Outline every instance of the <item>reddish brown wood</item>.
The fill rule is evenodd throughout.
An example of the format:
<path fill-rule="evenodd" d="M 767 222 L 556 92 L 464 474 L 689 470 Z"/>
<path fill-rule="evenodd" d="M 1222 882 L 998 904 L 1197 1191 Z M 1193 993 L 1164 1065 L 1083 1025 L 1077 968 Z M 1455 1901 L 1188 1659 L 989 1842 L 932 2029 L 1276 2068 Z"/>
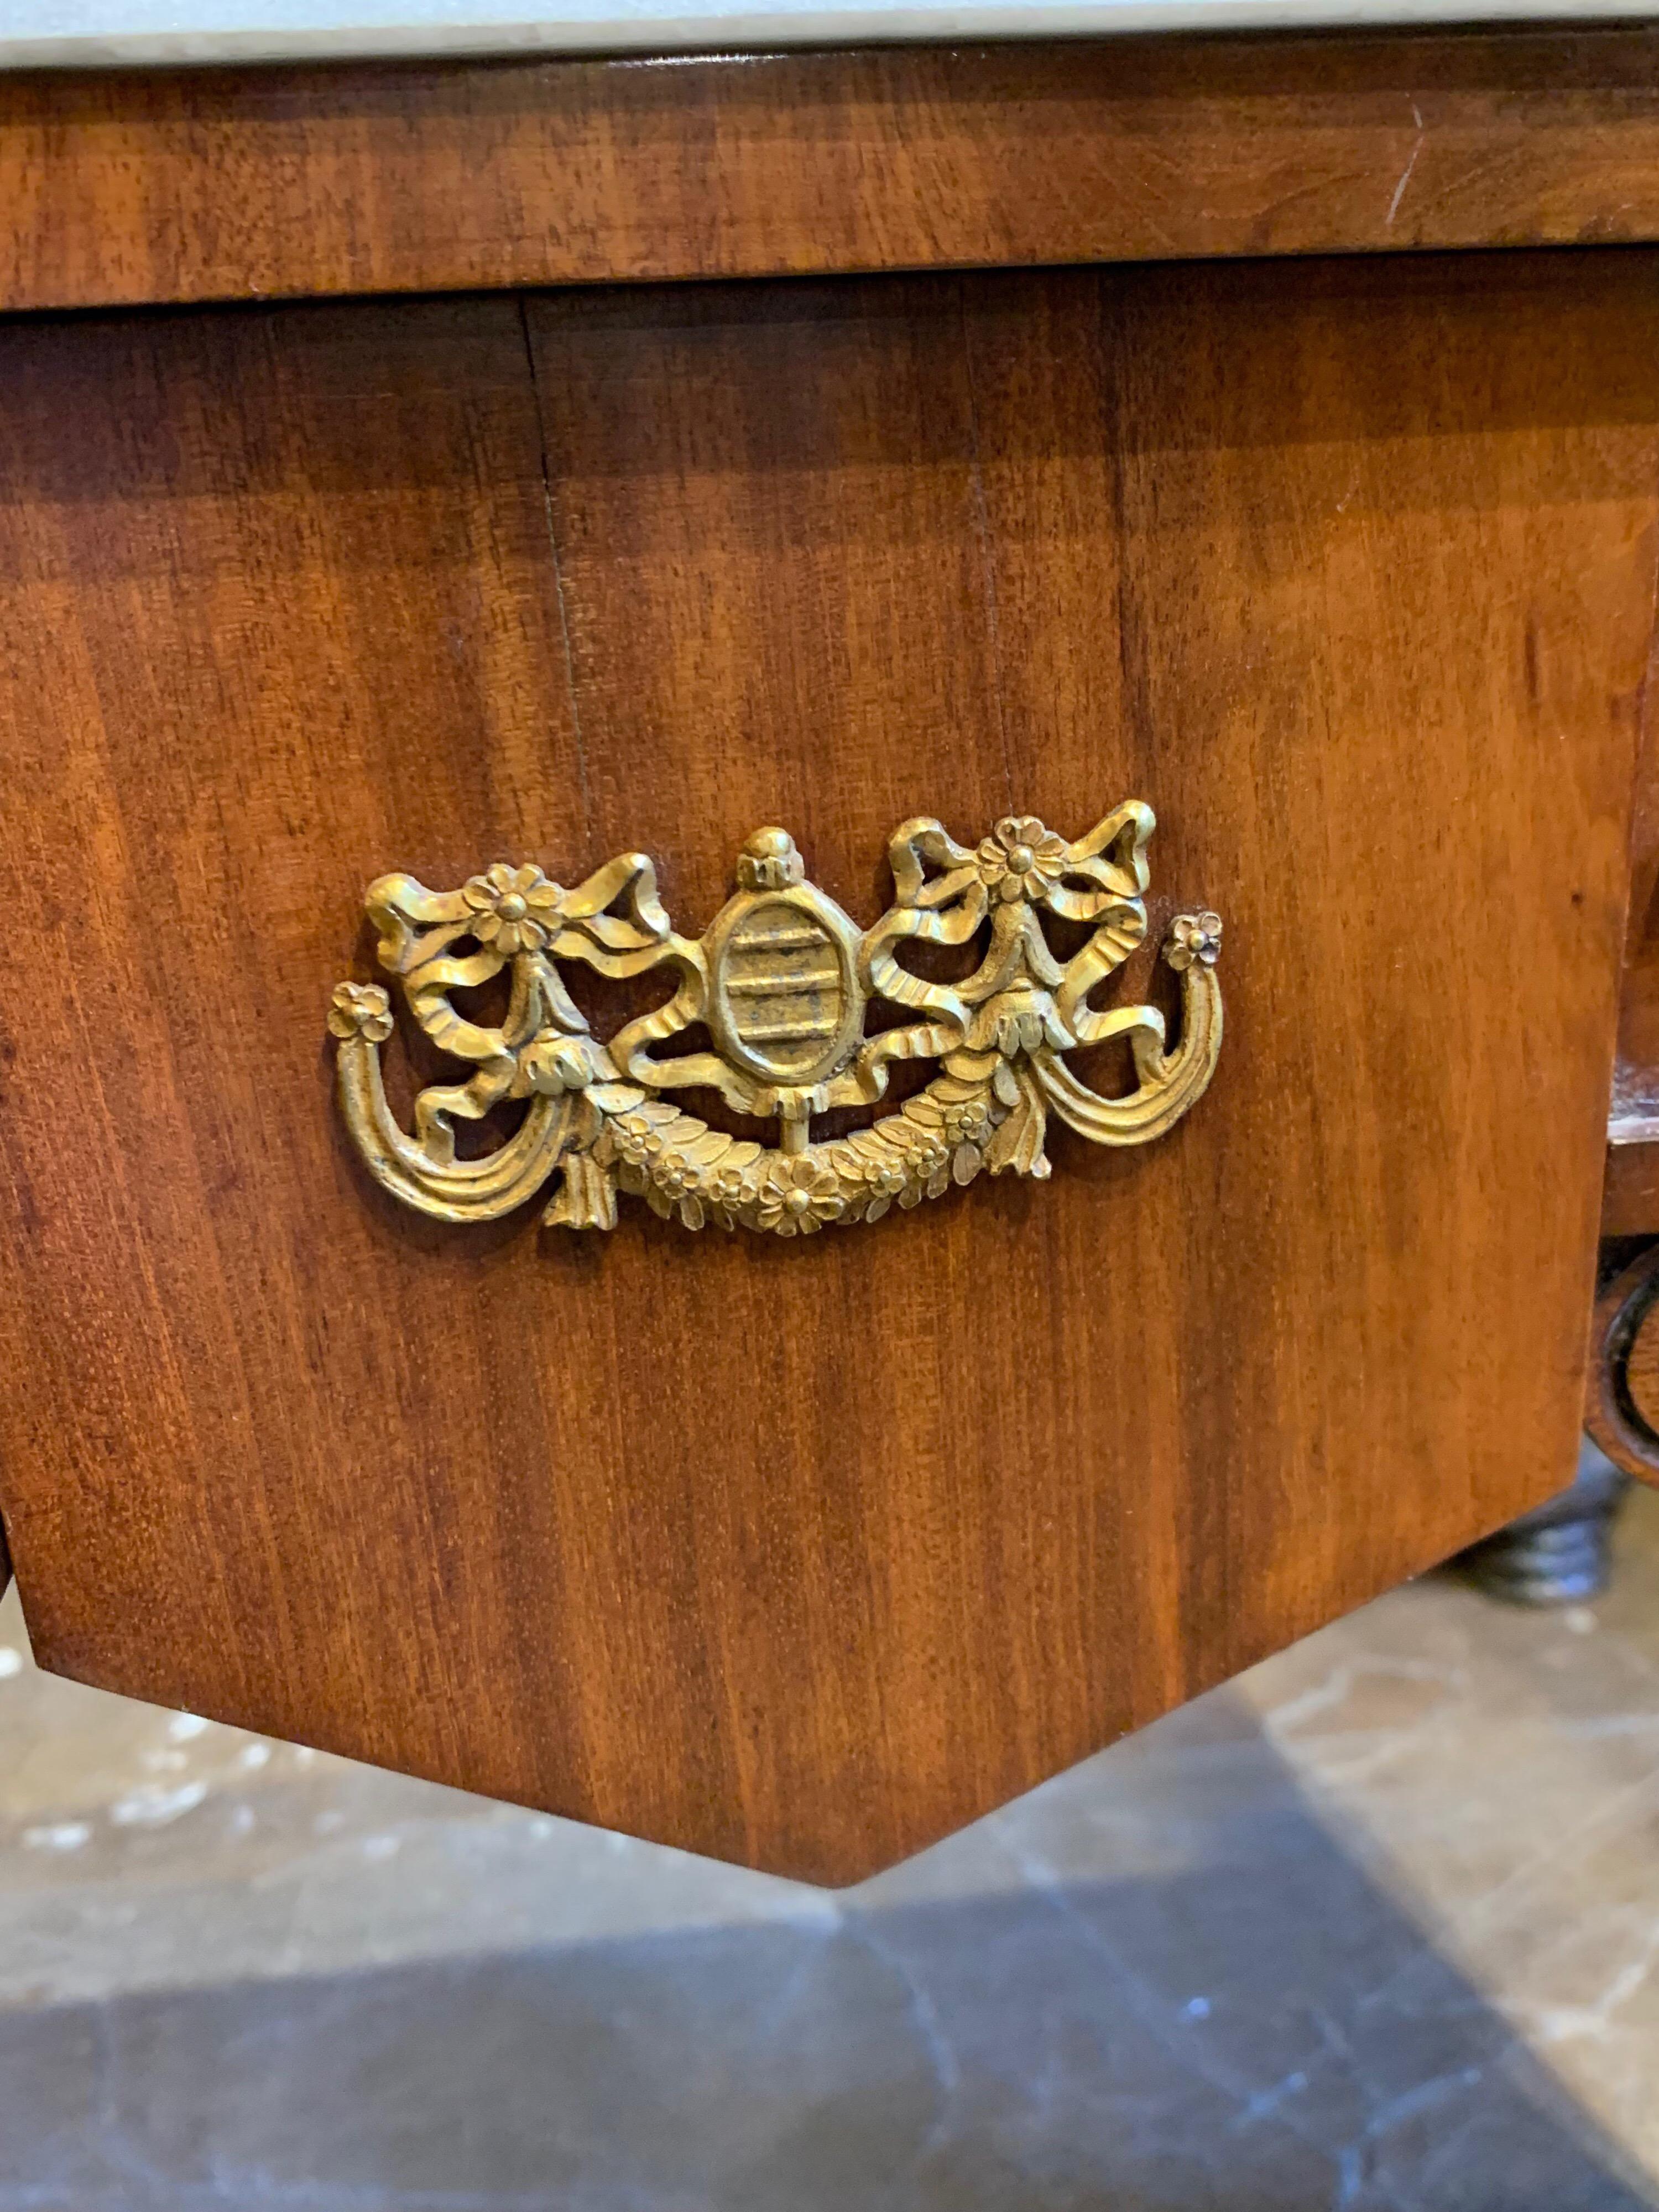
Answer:
<path fill-rule="evenodd" d="M 1659 472 L 1659 284 L 1644 253 L 1039 274 L 501 300 L 13 323 L 0 333 L 3 813 L 5 1254 L 1 1296 L 0 1482 L 35 1650 L 60 1673 L 791 1873 L 845 1880 L 914 1848 L 1538 1502 L 1571 1473 L 1579 1417 Z M 788 823 L 827 890 L 872 919 L 890 828 L 922 810 L 975 836 L 1012 804 L 1075 830 L 1129 793 L 1157 805 L 1154 919 L 1201 899 L 1227 915 L 1228 1042 L 1212 1094 L 1158 1146 L 1109 1156 L 1058 1136 L 1049 1186 L 978 1185 L 922 1212 L 793 1247 L 689 1236 L 633 1207 L 611 1240 L 422 1223 L 367 1184 L 337 1127 L 322 1017 L 333 980 L 367 959 L 361 887 L 391 865 L 449 885 L 500 854 L 533 856 L 565 880 L 624 846 L 653 850 L 675 917 L 700 928 L 752 825 Z"/>
<path fill-rule="evenodd" d="M 1659 1235 L 1659 1143 L 1613 1144 L 1607 1149 L 1601 1233 L 1607 1237 Z M 1621 1026 L 1628 1003 L 1629 976 L 1626 973 L 1625 1001 L 1621 1006 Z"/>
<path fill-rule="evenodd" d="M 1652 239 L 1659 236 L 1659 31 L 1638 27 L 907 47 L 653 63 L 551 61 L 9 76 L 0 79 L 0 306 L 14 308 L 580 282 Z"/>

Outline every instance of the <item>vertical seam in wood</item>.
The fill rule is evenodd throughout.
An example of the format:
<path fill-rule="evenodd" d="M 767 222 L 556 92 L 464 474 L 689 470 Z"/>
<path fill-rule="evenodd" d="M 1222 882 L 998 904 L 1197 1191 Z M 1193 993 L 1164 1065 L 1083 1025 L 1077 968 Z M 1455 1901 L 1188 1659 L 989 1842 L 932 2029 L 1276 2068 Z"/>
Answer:
<path fill-rule="evenodd" d="M 577 692 L 567 599 L 563 583 L 554 503 L 546 422 L 535 350 L 528 319 L 526 295 L 519 293 L 517 300 L 535 415 L 544 516 L 576 757 L 585 841 L 592 841 L 592 823 L 586 754 Z"/>
<path fill-rule="evenodd" d="M 965 284 L 958 278 L 957 289 L 967 397 L 970 485 L 980 559 L 990 652 L 992 690 L 1008 807 L 1012 812 L 1018 809 L 1005 713 L 996 579 L 981 457 L 971 339 Z"/>

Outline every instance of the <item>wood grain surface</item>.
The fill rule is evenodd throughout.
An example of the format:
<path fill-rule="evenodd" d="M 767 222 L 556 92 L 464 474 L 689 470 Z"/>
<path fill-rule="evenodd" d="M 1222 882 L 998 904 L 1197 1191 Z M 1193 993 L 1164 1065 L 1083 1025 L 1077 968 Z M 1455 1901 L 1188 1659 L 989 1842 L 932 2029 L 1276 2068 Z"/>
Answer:
<path fill-rule="evenodd" d="M 0 884 L 15 920 L 0 957 L 6 1259 L 0 1282 L 0 1481 L 34 1646 L 51 1669 L 447 1781 L 817 1880 L 852 1879 L 929 1840 L 1537 1503 L 1570 1476 L 1582 1401 L 1638 699 L 1654 602 L 1659 291 L 1651 256 L 1572 254 L 841 282 L 16 322 L 0 331 L 0 566 L 7 587 Z M 676 921 L 701 929 L 750 827 L 789 824 L 819 883 L 861 921 L 881 910 L 888 833 L 922 811 L 972 838 L 1013 806 L 1077 833 L 1126 795 L 1155 805 L 1152 919 L 1206 902 L 1226 916 L 1227 1042 L 1212 1092 L 1157 1146 L 1108 1155 L 1058 1133 L 1048 1186 L 983 1182 L 917 1213 L 795 1244 L 689 1235 L 633 1206 L 610 1238 L 422 1222 L 367 1182 L 337 1126 L 323 1016 L 336 977 L 373 973 L 362 886 L 392 866 L 450 886 L 496 857 L 534 858 L 565 881 L 625 847 L 654 852 Z"/>
<path fill-rule="evenodd" d="M 671 278 L 1659 239 L 1659 29 L 1604 27 L 901 47 L 676 61 L 536 61 L 0 76 L 0 307 L 22 308 Z"/>
<path fill-rule="evenodd" d="M 1606 1237 L 1659 1235 L 1659 1142 L 1610 1144 L 1607 1155 L 1601 1232 Z"/>

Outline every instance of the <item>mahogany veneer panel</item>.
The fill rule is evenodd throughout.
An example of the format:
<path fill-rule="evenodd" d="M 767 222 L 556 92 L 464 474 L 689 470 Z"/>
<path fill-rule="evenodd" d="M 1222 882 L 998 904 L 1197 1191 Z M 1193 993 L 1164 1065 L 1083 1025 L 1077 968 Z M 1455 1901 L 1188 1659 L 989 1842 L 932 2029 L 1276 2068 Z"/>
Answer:
<path fill-rule="evenodd" d="M 1659 236 L 1659 31 L 1632 26 L 1399 33 L 1107 40 L 646 61 L 547 61 L 22 75 L 0 77 L 0 306 L 15 308 L 619 280 L 1654 239 Z"/>
<path fill-rule="evenodd" d="M 1612 1144 L 1607 1147 L 1601 1231 L 1607 1237 L 1659 1234 L 1659 1143 Z"/>
<path fill-rule="evenodd" d="M 1583 256 L 942 278 L 15 324 L 0 333 L 0 549 L 9 610 L 0 682 L 6 1265 L 0 1268 L 0 1495 L 33 1638 L 46 1666 L 94 1682 L 706 1850 L 840 1881 L 913 1849 L 1537 1502 L 1571 1470 L 1582 1395 L 1638 696 L 1654 596 L 1659 292 L 1650 257 Z M 420 1221 L 368 1185 L 337 1125 L 322 1015 L 337 975 L 369 973 L 362 887 L 390 866 L 450 885 L 496 856 L 533 857 L 565 881 L 623 847 L 654 851 L 676 920 L 701 928 L 751 826 L 787 823 L 825 890 L 872 919 L 890 828 L 921 811 L 972 836 L 1013 805 L 1077 832 L 1126 795 L 1155 805 L 1153 935 L 1178 903 L 1223 910 L 1228 1036 L 1211 1093 L 1158 1146 L 1108 1155 L 1056 1132 L 1050 1185 L 982 1182 L 917 1213 L 795 1244 L 690 1235 L 630 1205 L 611 1238 Z"/>

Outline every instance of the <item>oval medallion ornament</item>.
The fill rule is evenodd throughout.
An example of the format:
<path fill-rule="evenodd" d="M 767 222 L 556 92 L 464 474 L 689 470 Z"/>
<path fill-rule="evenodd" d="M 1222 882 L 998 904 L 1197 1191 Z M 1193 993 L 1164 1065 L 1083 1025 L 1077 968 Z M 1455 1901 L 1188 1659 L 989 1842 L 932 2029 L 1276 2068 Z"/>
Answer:
<path fill-rule="evenodd" d="M 811 1087 L 827 1082 L 849 1057 L 862 1032 L 864 1001 L 856 975 L 860 933 L 845 914 L 817 887 L 804 884 L 801 858 L 787 832 L 768 828 L 749 837 L 737 866 L 740 892 L 722 911 L 708 933 L 708 1024 L 719 1048 L 734 1064 L 772 1087 Z"/>
<path fill-rule="evenodd" d="M 618 1190 L 642 1196 L 663 1218 L 805 1238 L 828 1224 L 872 1221 L 989 1172 L 1046 1178 L 1048 1112 L 1096 1144 L 1138 1146 L 1170 1129 L 1208 1086 L 1222 1041 L 1218 917 L 1207 911 L 1176 915 L 1162 949 L 1182 985 L 1181 1036 L 1172 1050 L 1154 1006 L 1095 1007 L 1091 997 L 1145 939 L 1150 808 L 1131 800 L 1070 842 L 1030 816 L 1005 817 L 975 848 L 960 845 L 931 817 L 902 823 L 889 842 L 896 902 L 867 933 L 807 882 L 794 841 L 781 829 L 756 830 L 738 858 L 738 890 L 699 941 L 678 937 L 659 899 L 653 864 L 641 853 L 623 854 L 571 890 L 531 866 L 493 865 L 456 892 L 432 892 L 407 875 L 380 878 L 367 894 L 381 964 L 400 981 L 411 1015 L 434 1044 L 477 1070 L 469 1081 L 422 1091 L 411 1136 L 390 1112 L 379 1054 L 394 1024 L 381 986 L 351 981 L 337 987 L 328 1023 L 339 1042 L 339 1097 L 352 1135 L 375 1179 L 412 1208 L 453 1222 L 504 1215 L 559 1175 L 543 1219 L 568 1228 L 613 1228 Z M 600 1043 L 567 989 L 561 966 L 573 961 L 619 979 L 666 966 L 678 976 L 672 999 Z M 881 1102 L 895 1060 L 937 1060 L 940 1073 L 896 1109 L 842 1137 L 812 1142 L 814 1117 Z M 1139 1082 L 1126 1097 L 1102 1097 L 1073 1073 L 1064 1055 L 1112 1036 L 1129 1042 Z M 714 1091 L 734 1112 L 779 1122 L 775 1148 L 714 1129 L 665 1095 L 686 1089 Z M 458 1159 L 454 1119 L 479 1120 L 506 1099 L 527 1102 L 520 1127 L 495 1152 Z M 974 973 L 951 984 L 926 980 L 900 957 L 909 943 L 982 947 Z M 510 969 L 509 1007 L 499 1028 L 470 1022 L 449 995 L 488 982 Z M 658 1057 L 652 1048 L 702 1023 L 715 1048 Z M 1044 914 L 1089 932 L 1063 962 L 1044 932 Z M 863 1030 L 872 997 L 915 1017 L 870 1037 Z"/>

